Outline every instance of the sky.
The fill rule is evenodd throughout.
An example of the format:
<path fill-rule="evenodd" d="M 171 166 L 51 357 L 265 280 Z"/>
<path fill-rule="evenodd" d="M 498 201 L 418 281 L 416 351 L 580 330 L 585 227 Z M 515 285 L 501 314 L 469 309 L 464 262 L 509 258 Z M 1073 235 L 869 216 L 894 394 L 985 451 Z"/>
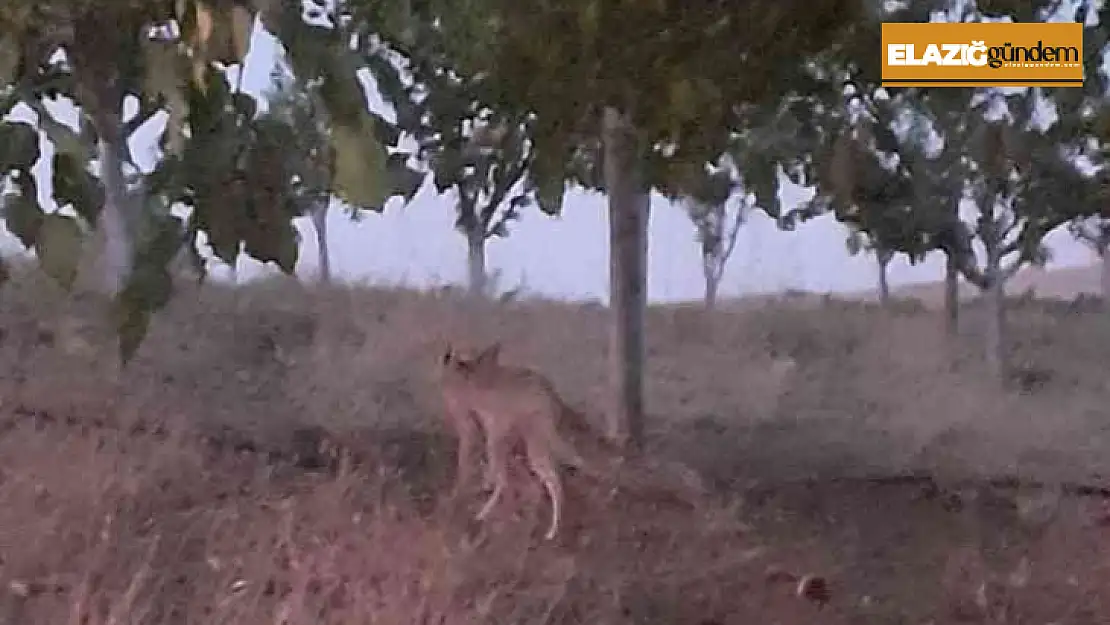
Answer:
<path fill-rule="evenodd" d="M 405 284 L 422 287 L 464 283 L 466 246 L 463 236 L 453 229 L 454 212 L 451 198 L 438 196 L 429 180 L 409 205 L 394 197 L 381 214 L 367 213 L 354 223 L 338 205 L 328 212 L 333 275 L 338 279 L 379 284 Z M 512 225 L 508 238 L 490 240 L 487 264 L 499 287 L 564 299 L 607 300 L 608 260 L 606 198 L 598 193 L 569 188 L 561 216 L 553 218 L 534 210 Z M 739 239 L 720 286 L 720 297 L 795 289 L 823 292 L 839 292 L 874 288 L 878 271 L 871 256 L 850 256 L 844 243 L 848 232 L 830 216 L 815 219 L 789 232 L 779 231 L 774 221 L 756 210 L 740 230 Z M 697 300 L 705 289 L 694 227 L 680 206 L 653 195 L 650 222 L 648 296 L 651 301 Z M 257 27 L 244 67 L 243 90 L 258 96 L 269 86 L 270 74 L 279 48 L 268 34 Z M 937 255 L 913 267 L 900 256 L 891 264 L 889 276 L 892 286 L 942 279 L 944 261 Z M 1061 228 L 1048 236 L 1052 267 L 1094 263 L 1094 255 Z M 165 116 L 157 116 L 132 136 L 131 149 L 141 169 L 150 170 L 159 157 L 157 138 L 164 126 Z M 303 238 L 297 273 L 309 279 L 318 273 L 318 257 L 311 223 L 306 218 L 296 221 Z M 36 170 L 42 204 L 48 208 L 56 206 L 50 198 L 50 145 L 43 134 L 40 144 L 45 156 Z M 785 181 L 781 196 L 784 211 L 811 196 L 813 192 Z M 242 256 L 238 265 L 239 282 L 277 271 Z M 390 120 L 393 111 L 378 97 L 372 79 L 366 76 L 369 107 Z M 47 105 L 57 119 L 76 127 L 76 110 L 68 102 Z M 7 255 L 19 249 L 19 244 L 7 231 L 0 233 L 0 247 Z M 212 261 L 209 266 L 214 279 L 229 279 L 230 273 L 219 261 Z M 34 119 L 26 109 L 12 112 L 14 118 Z"/>

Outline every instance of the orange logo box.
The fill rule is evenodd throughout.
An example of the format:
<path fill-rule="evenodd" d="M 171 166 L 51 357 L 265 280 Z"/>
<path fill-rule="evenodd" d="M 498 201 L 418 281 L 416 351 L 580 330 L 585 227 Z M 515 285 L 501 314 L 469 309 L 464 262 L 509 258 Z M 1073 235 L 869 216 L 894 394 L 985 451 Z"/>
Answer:
<path fill-rule="evenodd" d="M 1010 86 L 1082 87 L 1084 78 L 1083 57 L 1083 24 L 1075 22 L 1053 23 L 882 23 L 882 86 L 959 87 Z"/>

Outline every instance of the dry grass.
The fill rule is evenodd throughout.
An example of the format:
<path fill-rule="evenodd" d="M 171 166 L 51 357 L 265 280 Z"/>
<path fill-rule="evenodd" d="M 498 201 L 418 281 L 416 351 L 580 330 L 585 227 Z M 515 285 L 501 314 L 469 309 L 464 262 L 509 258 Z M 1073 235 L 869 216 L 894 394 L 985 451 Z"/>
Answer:
<path fill-rule="evenodd" d="M 543 301 L 475 305 L 446 294 L 367 288 L 314 289 L 279 279 L 242 289 L 189 288 L 157 320 L 132 367 L 119 371 L 95 301 L 67 298 L 26 272 L 5 287 L 0 304 L 0 361 L 9 373 L 0 383 L 0 623 L 313 624 L 344 623 L 794 623 L 1106 622 L 1106 567 L 1099 556 L 1105 513 L 1098 498 L 1071 496 L 1054 483 L 1091 483 L 1110 472 L 1105 407 L 1110 318 L 1059 303 L 1031 301 L 1016 306 L 1014 360 L 1028 388 L 1001 390 L 986 381 L 977 356 L 976 309 L 969 308 L 966 338 L 946 342 L 935 313 L 907 307 L 892 312 L 857 303 L 829 301 L 804 308 L 780 301 L 710 315 L 690 306 L 649 311 L 650 453 L 693 466 L 714 490 L 694 505 L 627 494 L 609 502 L 586 478 L 569 478 L 566 531 L 552 544 L 541 542 L 545 500 L 533 486 L 512 494 L 487 526 L 469 521 L 480 499 L 446 500 L 453 461 L 430 376 L 435 340 L 453 336 L 477 344 L 497 338 L 505 343 L 504 359 L 543 369 L 573 404 L 596 416 L 604 388 L 604 309 Z M 795 597 L 797 581 L 809 572 L 829 581 L 829 605 Z M 998 475 L 1048 483 L 1049 487 L 984 485 Z"/>
<path fill-rule="evenodd" d="M 1089 295 L 1100 295 L 1102 291 L 1101 282 L 1101 265 L 1093 265 L 1056 267 L 1047 268 L 1025 267 L 1006 284 L 1007 293 L 1017 296 L 1030 291 L 1039 297 L 1071 300 L 1082 294 Z M 894 289 L 894 294 L 902 297 L 918 299 L 927 306 L 937 308 L 943 306 L 945 286 L 942 280 L 903 285 Z M 969 300 L 978 297 L 979 289 L 961 280 L 958 291 L 961 299 Z M 878 290 L 869 289 L 853 294 L 859 298 L 873 301 L 878 299 Z"/>

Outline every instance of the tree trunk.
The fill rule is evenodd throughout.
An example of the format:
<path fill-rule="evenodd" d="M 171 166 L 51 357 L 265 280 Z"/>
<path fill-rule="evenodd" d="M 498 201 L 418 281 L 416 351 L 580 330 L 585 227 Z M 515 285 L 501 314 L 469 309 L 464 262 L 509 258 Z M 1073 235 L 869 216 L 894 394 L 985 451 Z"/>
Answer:
<path fill-rule="evenodd" d="M 985 273 L 987 294 L 985 329 L 985 357 L 990 373 L 1000 384 L 1005 383 L 1006 366 L 1005 357 L 1005 282 L 1010 277 L 1003 269 L 1003 248 L 1005 232 L 996 213 L 998 194 L 992 183 L 982 201 L 979 231 L 986 253 L 986 269 Z"/>
<path fill-rule="evenodd" d="M 989 371 L 996 380 L 1003 382 L 1005 377 L 1005 281 L 1001 265 L 1001 258 L 995 245 L 987 245 L 987 274 L 988 286 L 986 295 L 987 301 L 985 327 L 985 355 Z"/>
<path fill-rule="evenodd" d="M 466 233 L 467 245 L 468 288 L 470 295 L 483 298 L 487 293 L 486 251 L 484 234 L 479 227 L 471 229 Z"/>
<path fill-rule="evenodd" d="M 704 274 L 705 280 L 704 305 L 705 309 L 711 311 L 715 309 L 719 291 L 720 277 L 707 268 Z"/>
<path fill-rule="evenodd" d="M 119 68 L 115 62 L 124 51 L 131 51 L 133 44 L 128 37 L 141 22 L 137 12 L 124 10 L 117 4 L 102 5 L 95 8 L 88 4 L 75 15 L 72 45 L 66 51 L 74 68 L 75 88 L 82 107 L 86 112 L 97 137 L 97 156 L 104 193 L 103 207 L 95 225 L 97 262 L 92 264 L 96 276 L 97 288 L 113 298 L 127 285 L 134 268 L 135 237 L 146 204 L 128 190 L 123 168 L 129 154 L 122 114 L 124 96 Z"/>
<path fill-rule="evenodd" d="M 132 195 L 127 188 L 123 171 L 123 155 L 126 147 L 121 136 L 121 120 L 118 114 L 100 115 L 96 130 L 100 140 L 98 144 L 98 157 L 105 194 L 103 207 L 98 224 L 103 245 L 100 261 L 102 287 L 107 295 L 114 296 L 124 288 L 131 275 L 134 249 L 133 235 L 137 210 Z"/>
<path fill-rule="evenodd" d="M 1103 303 L 1105 310 L 1110 311 L 1110 249 L 1103 247 L 1100 252 L 1101 268 L 1101 292 Z"/>
<path fill-rule="evenodd" d="M 959 322 L 959 269 L 957 261 L 952 254 L 947 254 L 946 259 L 944 290 L 944 298 L 946 331 L 949 336 L 954 337 L 958 334 Z"/>
<path fill-rule="evenodd" d="M 320 272 L 319 276 L 321 283 L 330 284 L 332 277 L 327 232 L 328 199 L 318 201 L 311 211 L 311 217 L 315 232 L 318 250 Z"/>
<path fill-rule="evenodd" d="M 623 114 L 612 106 L 604 110 L 602 133 L 603 145 L 603 175 L 609 203 L 610 259 L 610 306 L 612 313 L 610 332 L 611 400 L 609 430 L 615 439 L 635 450 L 642 446 L 644 427 L 644 379 L 646 290 L 650 189 L 644 179 L 642 154 L 634 128 Z"/>
<path fill-rule="evenodd" d="M 988 317 L 986 321 L 986 354 L 988 367 L 992 376 L 1002 382 L 1005 377 L 1005 290 L 1003 280 L 998 280 L 991 283 L 988 295 Z"/>
<path fill-rule="evenodd" d="M 888 278 L 888 270 L 890 259 L 884 257 L 880 254 L 877 261 L 878 269 L 879 302 L 884 308 L 889 304 L 890 298 L 890 290 Z"/>

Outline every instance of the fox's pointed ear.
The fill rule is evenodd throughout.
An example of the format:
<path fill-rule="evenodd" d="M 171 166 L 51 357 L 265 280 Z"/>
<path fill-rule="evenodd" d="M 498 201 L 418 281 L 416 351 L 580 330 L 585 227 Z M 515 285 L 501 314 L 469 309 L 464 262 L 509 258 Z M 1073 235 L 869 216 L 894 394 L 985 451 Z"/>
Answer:
<path fill-rule="evenodd" d="M 495 364 L 498 360 L 501 347 L 501 342 L 495 342 L 482 351 L 475 359 L 475 363 L 480 364 Z"/>

